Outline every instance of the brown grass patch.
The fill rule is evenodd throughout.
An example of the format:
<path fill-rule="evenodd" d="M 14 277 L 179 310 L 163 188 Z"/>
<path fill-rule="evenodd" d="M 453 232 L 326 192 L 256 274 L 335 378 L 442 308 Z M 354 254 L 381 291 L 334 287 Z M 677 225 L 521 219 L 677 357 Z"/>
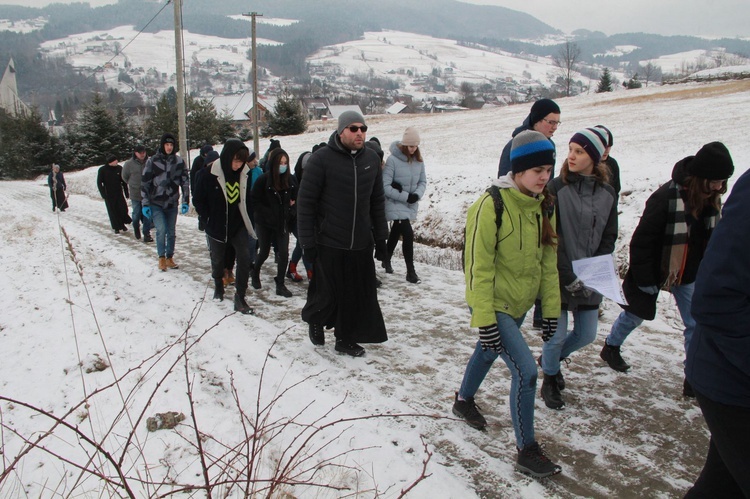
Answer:
<path fill-rule="evenodd" d="M 609 106 L 613 104 L 623 105 L 666 100 L 682 100 L 689 99 L 704 98 L 735 93 L 750 91 L 750 80 L 740 80 L 717 84 L 713 83 L 704 85 L 698 87 L 682 88 L 676 88 L 668 91 L 618 98 L 601 102 L 592 103 L 591 106 L 600 106 L 604 105 Z"/>

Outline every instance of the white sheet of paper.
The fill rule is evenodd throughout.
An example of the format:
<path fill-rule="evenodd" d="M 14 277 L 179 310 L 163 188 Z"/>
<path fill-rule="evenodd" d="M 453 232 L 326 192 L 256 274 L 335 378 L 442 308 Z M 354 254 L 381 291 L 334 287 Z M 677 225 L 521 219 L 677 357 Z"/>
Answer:
<path fill-rule="evenodd" d="M 598 292 L 604 296 L 620 304 L 628 305 L 621 288 L 619 276 L 616 271 L 612 254 L 598 256 L 572 261 L 573 269 L 575 273 L 585 286 Z"/>

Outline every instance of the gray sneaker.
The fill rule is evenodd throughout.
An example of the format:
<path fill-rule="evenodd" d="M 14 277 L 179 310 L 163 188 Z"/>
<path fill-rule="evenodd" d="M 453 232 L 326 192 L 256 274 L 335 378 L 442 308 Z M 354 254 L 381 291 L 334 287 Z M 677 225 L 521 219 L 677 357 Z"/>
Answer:
<path fill-rule="evenodd" d="M 458 417 L 465 420 L 468 425 L 479 430 L 483 430 L 487 425 L 486 420 L 479 411 L 473 397 L 469 397 L 464 401 L 458 400 L 458 392 L 455 393 L 455 400 L 452 409 L 452 413 Z"/>

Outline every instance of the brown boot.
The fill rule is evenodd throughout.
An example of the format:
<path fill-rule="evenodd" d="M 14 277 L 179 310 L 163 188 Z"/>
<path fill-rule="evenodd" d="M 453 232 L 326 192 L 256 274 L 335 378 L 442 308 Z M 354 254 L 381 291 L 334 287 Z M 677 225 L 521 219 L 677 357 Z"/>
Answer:
<path fill-rule="evenodd" d="M 171 269 L 178 269 L 179 267 L 174 260 L 173 257 L 170 257 L 166 258 L 166 268 Z"/>
<path fill-rule="evenodd" d="M 167 268 L 166 259 L 165 257 L 159 257 L 159 261 L 158 266 L 159 270 L 164 272 Z"/>
<path fill-rule="evenodd" d="M 225 269 L 224 272 L 223 282 L 225 287 L 230 285 L 234 283 L 235 282 L 235 278 L 232 271 L 229 269 Z"/>

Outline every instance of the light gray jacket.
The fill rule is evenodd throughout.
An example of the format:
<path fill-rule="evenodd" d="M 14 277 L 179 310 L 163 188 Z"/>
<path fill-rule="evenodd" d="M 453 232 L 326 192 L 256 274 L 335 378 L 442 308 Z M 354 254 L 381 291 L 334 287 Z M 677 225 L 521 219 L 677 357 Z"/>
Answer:
<path fill-rule="evenodd" d="M 131 200 L 136 201 L 141 201 L 141 185 L 143 168 L 148 158 L 146 157 L 142 163 L 134 155 L 123 164 L 121 176 L 123 180 L 128 186 Z"/>
<path fill-rule="evenodd" d="M 573 173 L 568 173 L 566 182 L 559 176 L 549 182 L 548 188 L 555 197 L 555 206 L 557 214 L 558 256 L 558 267 L 562 302 L 567 305 L 567 310 L 574 310 L 579 306 L 595 307 L 601 302 L 602 296 L 595 292 L 588 297 L 574 297 L 564 288 L 574 282 L 577 277 L 573 271 L 572 261 L 585 258 L 613 253 L 618 232 L 617 196 L 611 185 L 601 183 L 593 176 L 583 176 Z"/>
<path fill-rule="evenodd" d="M 408 219 L 412 221 L 416 219 L 419 202 L 410 204 L 406 201 L 410 193 L 414 193 L 422 200 L 427 184 L 424 163 L 415 160 L 409 163 L 406 156 L 398 147 L 399 142 L 395 141 L 390 146 L 390 155 L 386 162 L 383 173 L 383 183 L 385 195 L 385 213 L 387 221 Z M 395 181 L 403 187 L 401 192 L 391 185 Z"/>

